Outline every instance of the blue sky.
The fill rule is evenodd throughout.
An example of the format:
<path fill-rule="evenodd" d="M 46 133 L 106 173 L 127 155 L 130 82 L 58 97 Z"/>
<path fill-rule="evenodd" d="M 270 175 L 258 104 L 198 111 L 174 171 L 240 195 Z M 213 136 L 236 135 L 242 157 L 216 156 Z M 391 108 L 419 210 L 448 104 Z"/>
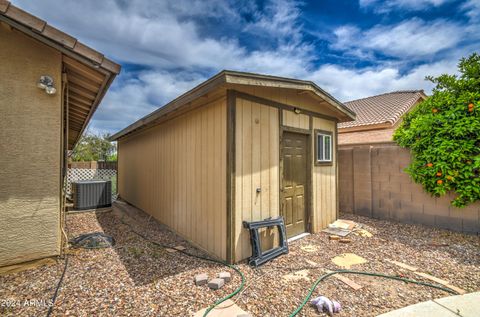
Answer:
<path fill-rule="evenodd" d="M 144 0 L 62 0 L 16 0 L 15 4 L 79 39 L 121 64 L 123 68 L 89 125 L 91 132 L 116 132 L 159 107 L 223 69 L 253 72 L 312 80 L 340 100 L 345 101 L 394 90 L 409 89 L 424 89 L 428 93 L 432 87 L 424 80 L 424 76 L 455 72 L 458 59 L 480 49 L 480 0 L 327 0 L 309 1 L 269 0 L 265 1 L 199 0 L 150 1 Z"/>

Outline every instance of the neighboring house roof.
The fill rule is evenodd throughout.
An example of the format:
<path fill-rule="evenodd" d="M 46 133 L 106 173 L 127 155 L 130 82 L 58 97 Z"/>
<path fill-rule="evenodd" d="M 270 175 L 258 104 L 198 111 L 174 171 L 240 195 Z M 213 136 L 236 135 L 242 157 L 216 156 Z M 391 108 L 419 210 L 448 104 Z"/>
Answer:
<path fill-rule="evenodd" d="M 374 126 L 389 127 L 393 126 L 398 120 L 418 102 L 425 99 L 427 97 L 423 91 L 424 90 L 406 90 L 404 91 L 396 91 L 360 99 L 351 101 L 345 103 L 346 106 L 357 114 L 356 120 L 354 121 L 339 123 L 338 128 L 340 129 L 359 128 L 370 128 Z"/>
<path fill-rule="evenodd" d="M 78 140 L 116 75 L 120 72 L 121 66 L 110 60 L 100 53 L 82 43 L 75 38 L 49 25 L 44 21 L 24 11 L 5 0 L 0 0 L 0 21 L 21 32 L 61 52 L 63 56 L 63 71 L 67 74 L 69 102 L 69 137 L 68 144 L 71 149 Z"/>
<path fill-rule="evenodd" d="M 276 88 L 293 89 L 304 92 L 308 92 L 321 98 L 337 113 L 337 117 L 343 122 L 355 119 L 355 113 L 339 101 L 312 82 L 302 80 L 252 73 L 224 70 L 162 107 L 135 122 L 112 136 L 109 140 L 116 140 L 134 131 L 142 129 L 148 125 L 152 124 L 158 119 L 187 105 L 192 101 L 199 97 L 208 95 L 212 91 L 220 88 L 228 84 L 248 86 L 272 87 Z"/>

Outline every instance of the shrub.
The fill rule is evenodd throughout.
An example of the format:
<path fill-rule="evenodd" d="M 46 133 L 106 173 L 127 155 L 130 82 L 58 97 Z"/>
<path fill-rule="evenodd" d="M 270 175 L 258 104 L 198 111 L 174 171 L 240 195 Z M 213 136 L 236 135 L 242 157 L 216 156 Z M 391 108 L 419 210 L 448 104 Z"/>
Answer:
<path fill-rule="evenodd" d="M 463 207 L 480 199 L 480 55 L 475 53 L 467 58 L 462 58 L 458 65 L 459 75 L 442 75 L 438 77 L 426 77 L 436 85 L 431 96 L 405 115 L 402 123 L 394 134 L 394 139 L 400 146 L 410 148 L 412 155 L 412 162 L 405 170 L 416 183 L 422 184 L 425 190 L 435 196 L 445 195 L 449 191 L 455 192 L 456 196 L 452 202 L 455 207 Z"/>

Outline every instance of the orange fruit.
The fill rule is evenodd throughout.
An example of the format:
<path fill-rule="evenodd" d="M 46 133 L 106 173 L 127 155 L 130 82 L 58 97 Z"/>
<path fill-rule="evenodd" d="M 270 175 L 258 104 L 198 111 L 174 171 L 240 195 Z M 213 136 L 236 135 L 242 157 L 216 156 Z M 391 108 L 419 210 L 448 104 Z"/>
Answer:
<path fill-rule="evenodd" d="M 448 177 L 447 175 L 447 178 L 448 180 L 452 180 L 453 178 L 453 177 L 449 175 Z"/>
<path fill-rule="evenodd" d="M 442 176 L 442 172 L 437 172 L 436 175 L 437 176 L 439 177 Z"/>
<path fill-rule="evenodd" d="M 432 167 L 434 165 L 432 163 L 428 163 L 427 166 L 428 167 Z"/>
<path fill-rule="evenodd" d="M 475 110 L 473 108 L 469 108 L 468 110 L 469 112 L 473 112 Z"/>
<path fill-rule="evenodd" d="M 434 108 L 432 110 L 433 113 L 437 113 L 438 111 L 438 109 Z"/>
<path fill-rule="evenodd" d="M 443 181 L 441 180 L 437 180 L 437 184 L 441 185 L 442 183 L 443 185 Z"/>
<path fill-rule="evenodd" d="M 473 102 L 472 104 L 471 102 L 469 105 L 468 103 L 468 108 L 473 108 L 474 106 Z"/>

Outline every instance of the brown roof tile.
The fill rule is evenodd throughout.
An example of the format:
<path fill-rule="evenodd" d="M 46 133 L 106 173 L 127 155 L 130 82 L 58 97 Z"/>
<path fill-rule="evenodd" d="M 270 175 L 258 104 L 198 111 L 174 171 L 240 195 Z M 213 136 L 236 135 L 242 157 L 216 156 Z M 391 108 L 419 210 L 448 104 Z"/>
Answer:
<path fill-rule="evenodd" d="M 5 13 L 8 8 L 8 7 L 10 4 L 10 2 L 5 0 L 0 0 L 0 12 Z"/>
<path fill-rule="evenodd" d="M 2 19 L 7 23 L 12 24 L 17 23 L 27 27 L 33 30 L 40 35 L 49 40 L 59 43 L 68 50 L 77 54 L 81 57 L 89 60 L 111 72 L 117 75 L 120 71 L 121 66 L 103 56 L 104 55 L 78 41 L 73 37 L 49 25 L 44 21 L 27 12 L 26 12 L 15 6 L 6 0 L 0 0 L 0 14 L 8 18 L 9 19 Z"/>
<path fill-rule="evenodd" d="M 345 122 L 338 125 L 340 129 L 387 123 L 386 124 L 394 125 L 401 116 L 409 110 L 421 98 L 423 99 L 427 97 L 422 90 L 407 90 L 405 91 L 397 91 L 369 97 L 351 101 L 344 103 L 347 107 L 355 112 L 357 116 L 355 121 Z"/>
<path fill-rule="evenodd" d="M 8 17 L 35 30 L 39 32 L 42 32 L 46 24 L 46 22 L 34 16 L 27 12 L 22 10 L 17 7 L 10 5 L 7 9 L 4 14 Z"/>
<path fill-rule="evenodd" d="M 104 56 L 102 54 L 95 50 L 87 46 L 82 43 L 77 41 L 76 45 L 74 46 L 73 51 L 99 64 L 101 64 L 103 60 Z"/>
<path fill-rule="evenodd" d="M 76 38 L 73 37 L 51 26 L 47 24 L 44 29 L 45 30 L 41 33 L 45 36 L 51 39 L 52 40 L 57 42 L 68 48 L 73 49 L 77 41 Z"/>

